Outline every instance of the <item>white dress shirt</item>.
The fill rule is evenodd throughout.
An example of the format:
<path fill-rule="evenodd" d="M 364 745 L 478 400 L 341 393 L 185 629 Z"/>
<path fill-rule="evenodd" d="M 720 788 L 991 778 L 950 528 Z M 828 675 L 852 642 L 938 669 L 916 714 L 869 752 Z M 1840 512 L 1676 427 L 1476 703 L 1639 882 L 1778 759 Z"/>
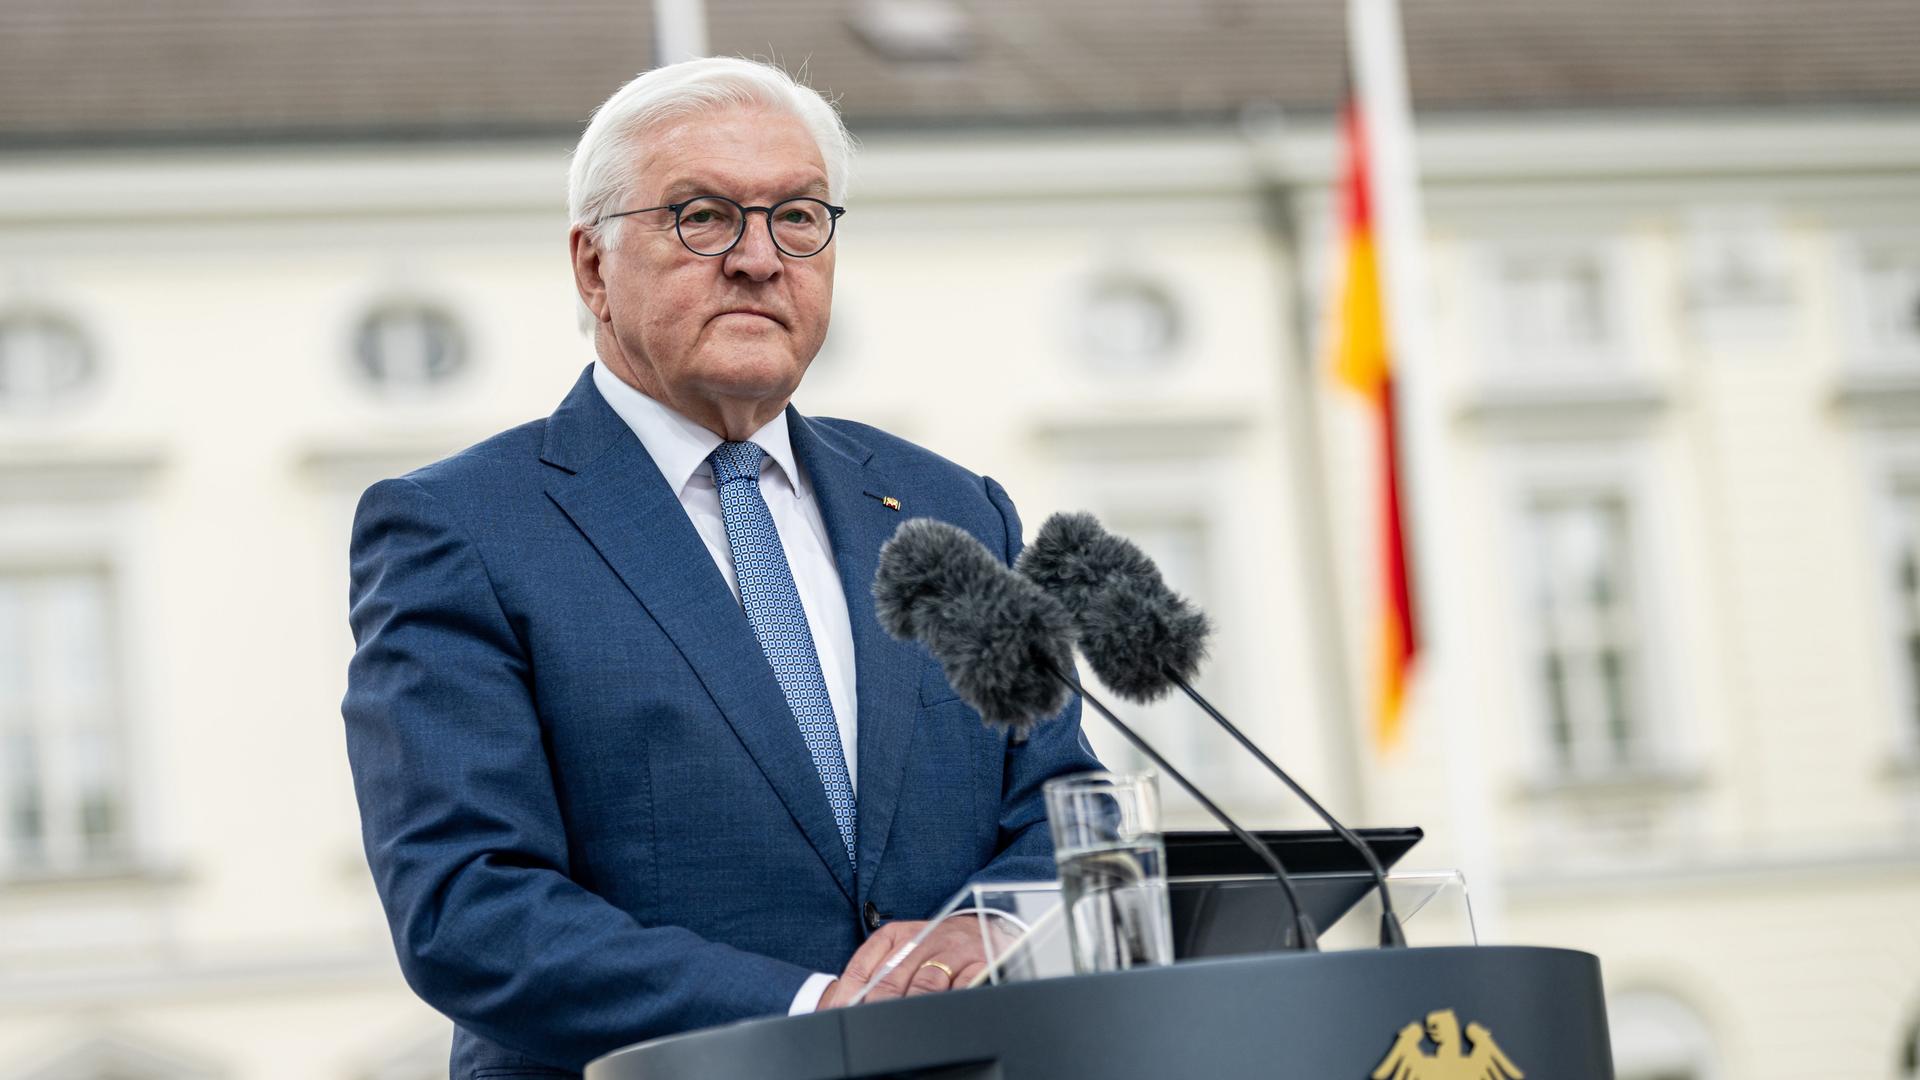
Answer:
<path fill-rule="evenodd" d="M 822 514 L 792 449 L 784 410 L 748 438 L 766 453 L 759 484 L 778 532 L 807 619 L 833 709 L 850 782 L 858 789 L 855 654 L 847 605 Z M 695 527 L 738 604 L 740 593 L 720 502 L 708 457 L 724 440 L 720 436 L 633 388 L 596 360 L 592 377 L 601 396 L 639 438 Z M 790 1016 L 813 1011 L 833 976 L 816 972 L 803 985 L 790 1007 Z"/>

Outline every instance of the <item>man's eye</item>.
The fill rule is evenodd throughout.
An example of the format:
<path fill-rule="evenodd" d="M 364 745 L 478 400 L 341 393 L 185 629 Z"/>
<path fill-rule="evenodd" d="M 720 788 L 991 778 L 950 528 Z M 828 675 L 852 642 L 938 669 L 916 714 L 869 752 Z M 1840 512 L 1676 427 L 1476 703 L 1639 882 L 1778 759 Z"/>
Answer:
<path fill-rule="evenodd" d="M 704 224 L 712 222 L 715 218 L 715 212 L 710 210 L 697 210 L 687 215 L 684 219 L 695 224 Z"/>
<path fill-rule="evenodd" d="M 796 209 L 789 209 L 782 215 L 789 224 L 806 224 L 811 222 L 813 215 L 804 210 Z"/>

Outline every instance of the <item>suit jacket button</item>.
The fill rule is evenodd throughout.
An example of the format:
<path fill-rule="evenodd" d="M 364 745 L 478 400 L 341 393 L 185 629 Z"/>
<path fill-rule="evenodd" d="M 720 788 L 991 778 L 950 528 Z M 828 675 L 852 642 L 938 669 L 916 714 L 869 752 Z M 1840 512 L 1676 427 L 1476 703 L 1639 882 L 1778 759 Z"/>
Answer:
<path fill-rule="evenodd" d="M 863 917 L 870 932 L 879 929 L 886 917 L 881 914 L 873 902 L 869 901 L 864 906 Z"/>

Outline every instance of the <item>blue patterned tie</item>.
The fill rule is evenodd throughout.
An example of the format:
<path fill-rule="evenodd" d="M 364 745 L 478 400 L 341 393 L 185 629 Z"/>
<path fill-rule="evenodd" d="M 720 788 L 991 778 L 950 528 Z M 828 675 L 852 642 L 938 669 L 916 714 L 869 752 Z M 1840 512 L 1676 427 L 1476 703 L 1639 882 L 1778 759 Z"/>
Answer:
<path fill-rule="evenodd" d="M 824 787 L 851 865 L 855 863 L 855 802 L 834 713 L 811 632 L 779 536 L 758 484 L 765 452 L 752 442 L 724 442 L 709 455 L 744 610 L 794 715 Z"/>

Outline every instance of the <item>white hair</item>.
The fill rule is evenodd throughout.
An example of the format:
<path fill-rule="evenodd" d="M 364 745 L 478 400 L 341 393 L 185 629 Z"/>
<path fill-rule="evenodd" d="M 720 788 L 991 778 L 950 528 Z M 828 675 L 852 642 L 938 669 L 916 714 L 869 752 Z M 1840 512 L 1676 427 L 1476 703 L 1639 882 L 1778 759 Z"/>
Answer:
<path fill-rule="evenodd" d="M 601 222 L 599 217 L 629 193 L 637 153 L 650 129 L 661 123 L 718 107 L 756 105 L 788 112 L 807 126 L 818 147 L 827 174 L 830 201 L 844 197 L 853 147 L 852 139 L 834 106 L 820 94 L 772 64 L 739 58 L 713 57 L 685 61 L 644 72 L 624 85 L 596 109 L 573 154 L 569 172 L 568 197 L 570 221 L 598 240 L 613 242 L 620 219 Z"/>
<path fill-rule="evenodd" d="M 598 244 L 616 243 L 622 218 L 601 221 L 602 216 L 630 194 L 637 154 L 650 130 L 661 123 L 714 108 L 757 105 L 787 112 L 805 124 L 817 144 L 827 175 L 831 202 L 844 198 L 854 143 L 836 109 L 825 97 L 772 64 L 739 58 L 712 57 L 689 60 L 645 71 L 621 87 L 595 110 L 572 155 L 568 179 L 569 220 Z M 598 321 L 582 301 L 577 312 L 582 332 L 593 335 Z"/>

